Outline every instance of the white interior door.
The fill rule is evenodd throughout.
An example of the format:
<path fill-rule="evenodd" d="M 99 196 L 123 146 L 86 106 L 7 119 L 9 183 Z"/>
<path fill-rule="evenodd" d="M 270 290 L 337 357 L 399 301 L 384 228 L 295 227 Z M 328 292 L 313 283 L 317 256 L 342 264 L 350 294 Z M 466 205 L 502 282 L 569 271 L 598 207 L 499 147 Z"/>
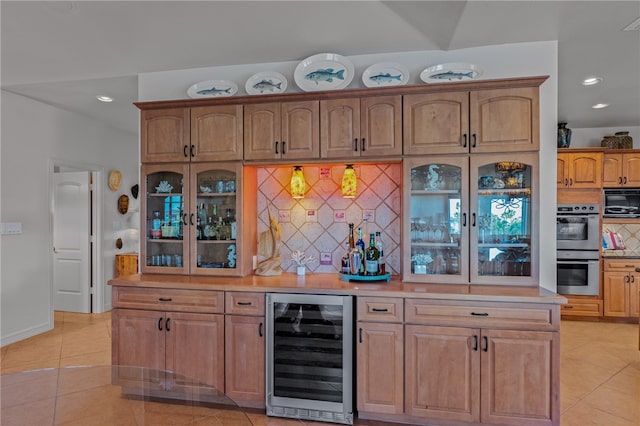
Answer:
<path fill-rule="evenodd" d="M 53 222 L 53 260 L 54 310 L 88 313 L 91 311 L 90 291 L 91 283 L 90 268 L 91 254 L 90 241 L 91 235 L 90 175 L 90 171 L 54 173 Z"/>

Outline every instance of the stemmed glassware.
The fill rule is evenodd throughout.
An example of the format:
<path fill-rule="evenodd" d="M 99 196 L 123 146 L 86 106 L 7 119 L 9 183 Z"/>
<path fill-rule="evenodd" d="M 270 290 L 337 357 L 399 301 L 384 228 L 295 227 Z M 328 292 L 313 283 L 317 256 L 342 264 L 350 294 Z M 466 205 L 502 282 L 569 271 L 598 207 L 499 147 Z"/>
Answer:
<path fill-rule="evenodd" d="M 478 215 L 478 225 L 481 232 L 481 242 L 483 245 L 486 241 L 485 242 L 486 231 L 490 228 L 491 222 L 491 216 L 492 215 L 489 214 L 485 215 Z"/>

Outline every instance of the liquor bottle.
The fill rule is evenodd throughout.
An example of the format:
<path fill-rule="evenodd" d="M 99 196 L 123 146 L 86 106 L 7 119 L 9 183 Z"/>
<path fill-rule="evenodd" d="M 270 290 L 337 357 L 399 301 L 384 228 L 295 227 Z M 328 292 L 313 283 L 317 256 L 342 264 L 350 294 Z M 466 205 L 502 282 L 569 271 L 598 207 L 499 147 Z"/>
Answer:
<path fill-rule="evenodd" d="M 203 237 L 202 222 L 199 216 L 197 218 L 196 234 L 196 238 L 197 240 L 201 240 Z"/>
<path fill-rule="evenodd" d="M 365 270 L 364 264 L 365 254 L 365 244 L 362 238 L 362 228 L 358 226 L 358 239 L 355 244 L 356 246 L 359 250 L 361 254 L 361 258 L 362 260 L 360 268 L 360 274 L 364 276 Z"/>
<path fill-rule="evenodd" d="M 346 250 L 344 255 L 341 260 L 341 272 L 345 274 L 350 274 L 350 261 L 349 257 L 350 253 L 350 248 L 348 240 L 347 242 L 346 240 L 345 245 Z"/>
<path fill-rule="evenodd" d="M 159 239 L 161 235 L 161 228 L 162 222 L 160 217 L 160 213 L 157 209 L 153 213 L 152 225 L 151 232 L 151 238 L 154 239 Z"/>
<path fill-rule="evenodd" d="M 376 241 L 376 247 L 377 247 L 379 251 L 378 266 L 378 273 L 381 274 L 385 274 L 386 272 L 386 267 L 384 259 L 383 246 L 381 235 L 381 231 L 376 231 L 375 235 Z"/>
<path fill-rule="evenodd" d="M 366 275 L 378 275 L 378 269 L 379 251 L 376 245 L 375 238 L 375 234 L 371 232 L 370 237 L 369 246 L 366 250 L 365 255 L 365 269 Z"/>
<path fill-rule="evenodd" d="M 351 223 L 349 225 L 349 239 L 348 237 L 349 250 L 353 249 L 355 247 L 354 230 L 354 225 L 355 224 Z"/>

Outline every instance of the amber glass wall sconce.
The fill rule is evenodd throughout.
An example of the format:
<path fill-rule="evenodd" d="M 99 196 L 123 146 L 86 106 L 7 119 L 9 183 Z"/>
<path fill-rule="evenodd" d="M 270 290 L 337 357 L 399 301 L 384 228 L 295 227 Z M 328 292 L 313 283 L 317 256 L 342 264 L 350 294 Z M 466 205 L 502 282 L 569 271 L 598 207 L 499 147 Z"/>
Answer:
<path fill-rule="evenodd" d="M 341 186 L 343 198 L 355 198 L 357 193 L 357 179 L 355 171 L 352 164 L 347 164 L 343 174 Z"/>
<path fill-rule="evenodd" d="M 306 184 L 301 166 L 295 166 L 292 174 L 290 183 L 291 189 L 291 194 L 292 198 L 297 199 L 304 198 L 306 190 Z"/>

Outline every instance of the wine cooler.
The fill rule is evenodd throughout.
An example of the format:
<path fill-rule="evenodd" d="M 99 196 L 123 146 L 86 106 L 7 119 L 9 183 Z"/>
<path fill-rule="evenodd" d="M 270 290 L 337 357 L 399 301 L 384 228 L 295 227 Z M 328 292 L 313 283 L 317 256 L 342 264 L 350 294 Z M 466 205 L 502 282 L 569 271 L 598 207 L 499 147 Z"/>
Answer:
<path fill-rule="evenodd" d="M 285 294 L 269 293 L 267 297 L 267 356 L 266 399 L 267 415 L 348 424 L 353 424 L 353 302 L 351 296 L 338 296 L 303 294 Z"/>

